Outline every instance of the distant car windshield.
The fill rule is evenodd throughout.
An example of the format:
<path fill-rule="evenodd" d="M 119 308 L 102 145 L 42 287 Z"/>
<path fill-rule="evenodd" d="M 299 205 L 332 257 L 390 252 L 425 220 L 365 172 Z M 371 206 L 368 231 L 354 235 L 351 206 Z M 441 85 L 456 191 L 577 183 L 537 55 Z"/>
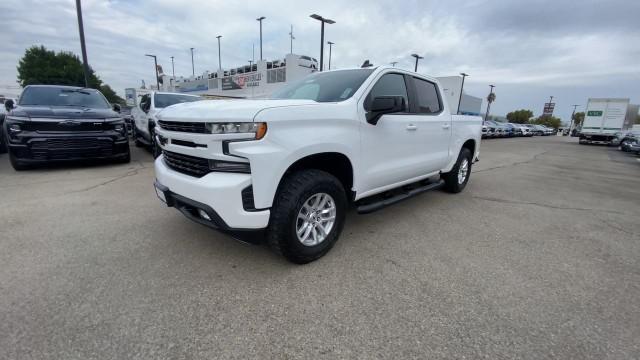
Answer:
<path fill-rule="evenodd" d="M 110 108 L 110 105 L 101 93 L 94 89 L 82 88 L 46 87 L 27 87 L 20 97 L 19 105 L 33 105 L 56 106 L 68 106 L 92 108 Z"/>
<path fill-rule="evenodd" d="M 155 104 L 155 108 L 164 108 L 175 104 L 202 100 L 200 97 L 187 95 L 173 94 L 154 94 Z"/>
<path fill-rule="evenodd" d="M 337 102 L 345 100 L 351 97 L 373 71 L 373 69 L 356 69 L 352 70 L 344 70 L 329 72 L 317 72 L 307 76 L 286 86 L 272 95 L 272 99 L 302 99 L 313 100 L 319 102 Z"/>

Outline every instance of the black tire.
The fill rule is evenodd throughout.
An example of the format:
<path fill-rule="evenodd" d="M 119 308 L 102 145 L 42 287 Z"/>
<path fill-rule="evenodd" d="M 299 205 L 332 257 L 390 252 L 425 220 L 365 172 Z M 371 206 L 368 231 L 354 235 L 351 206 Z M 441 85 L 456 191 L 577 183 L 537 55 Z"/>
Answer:
<path fill-rule="evenodd" d="M 298 264 L 305 264 L 313 261 L 325 255 L 334 245 L 338 239 L 344 225 L 347 204 L 347 200 L 344 187 L 336 177 L 324 171 L 310 169 L 296 172 L 286 176 L 281 183 L 272 208 L 267 234 L 267 241 L 272 250 L 282 255 L 291 262 Z M 309 246 L 302 244 L 296 232 L 296 227 L 298 223 L 298 213 L 303 206 L 313 195 L 323 193 L 328 194 L 333 198 L 336 210 L 335 223 L 324 240 L 317 245 Z"/>
<path fill-rule="evenodd" d="M 133 124 L 132 129 L 132 137 L 134 141 L 135 146 L 140 148 L 141 147 L 145 146 L 144 145 L 139 139 L 138 133 L 135 124 Z"/>
<path fill-rule="evenodd" d="M 158 157 L 162 152 L 161 148 L 159 146 L 156 141 L 156 139 L 155 132 L 153 127 L 149 127 L 150 141 L 150 151 L 154 159 Z"/>
<path fill-rule="evenodd" d="M 0 153 L 6 153 L 7 151 L 7 139 L 4 134 L 4 128 L 2 124 L 0 124 Z"/>
<path fill-rule="evenodd" d="M 445 183 L 444 189 L 451 193 L 459 193 L 465 188 L 467 183 L 468 183 L 471 172 L 472 164 L 472 156 L 471 151 L 467 148 L 462 148 L 460 152 L 457 160 L 454 166 L 450 172 L 446 173 L 441 176 Z M 465 161 L 466 159 L 467 169 L 466 176 L 461 184 L 458 180 L 458 174 L 461 166 Z"/>
<path fill-rule="evenodd" d="M 10 150 L 8 151 L 9 155 L 10 162 L 15 171 L 21 171 L 29 169 L 29 166 L 19 161 L 13 154 Z"/>

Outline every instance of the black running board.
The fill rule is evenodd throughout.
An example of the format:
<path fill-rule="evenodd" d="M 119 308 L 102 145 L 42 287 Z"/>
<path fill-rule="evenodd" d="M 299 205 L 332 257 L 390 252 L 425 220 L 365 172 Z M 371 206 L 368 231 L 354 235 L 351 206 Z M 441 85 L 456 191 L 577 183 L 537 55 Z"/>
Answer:
<path fill-rule="evenodd" d="M 425 192 L 441 188 L 444 184 L 444 180 L 440 180 L 436 182 L 424 185 L 403 192 L 393 196 L 381 199 L 377 201 L 360 205 L 357 206 L 357 212 L 360 214 L 367 214 L 381 209 Z"/>

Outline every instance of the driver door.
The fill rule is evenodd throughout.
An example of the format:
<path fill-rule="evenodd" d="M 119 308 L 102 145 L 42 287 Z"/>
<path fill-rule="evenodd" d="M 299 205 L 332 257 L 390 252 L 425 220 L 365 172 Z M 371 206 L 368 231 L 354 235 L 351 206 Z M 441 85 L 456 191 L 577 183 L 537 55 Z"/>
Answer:
<path fill-rule="evenodd" d="M 423 175 L 427 172 L 425 167 L 424 140 L 421 136 L 423 130 L 419 117 L 409 113 L 410 105 L 405 75 L 398 73 L 384 73 L 377 81 L 365 98 L 361 115 L 361 151 L 362 167 L 364 174 L 359 192 L 364 193 L 377 190 L 381 191 L 397 183 Z M 405 111 L 396 113 L 382 115 L 376 125 L 369 124 L 366 120 L 366 113 L 372 99 L 379 96 L 402 96 L 405 100 Z"/>

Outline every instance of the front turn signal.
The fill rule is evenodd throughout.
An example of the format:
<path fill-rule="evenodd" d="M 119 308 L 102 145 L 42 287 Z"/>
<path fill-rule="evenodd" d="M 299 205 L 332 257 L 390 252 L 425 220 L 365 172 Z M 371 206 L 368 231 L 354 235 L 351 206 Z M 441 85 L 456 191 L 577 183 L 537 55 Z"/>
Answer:
<path fill-rule="evenodd" d="M 255 135 L 255 139 L 258 140 L 262 139 L 266 134 L 267 130 L 267 124 L 263 122 L 261 123 L 257 123 L 257 126 Z"/>

